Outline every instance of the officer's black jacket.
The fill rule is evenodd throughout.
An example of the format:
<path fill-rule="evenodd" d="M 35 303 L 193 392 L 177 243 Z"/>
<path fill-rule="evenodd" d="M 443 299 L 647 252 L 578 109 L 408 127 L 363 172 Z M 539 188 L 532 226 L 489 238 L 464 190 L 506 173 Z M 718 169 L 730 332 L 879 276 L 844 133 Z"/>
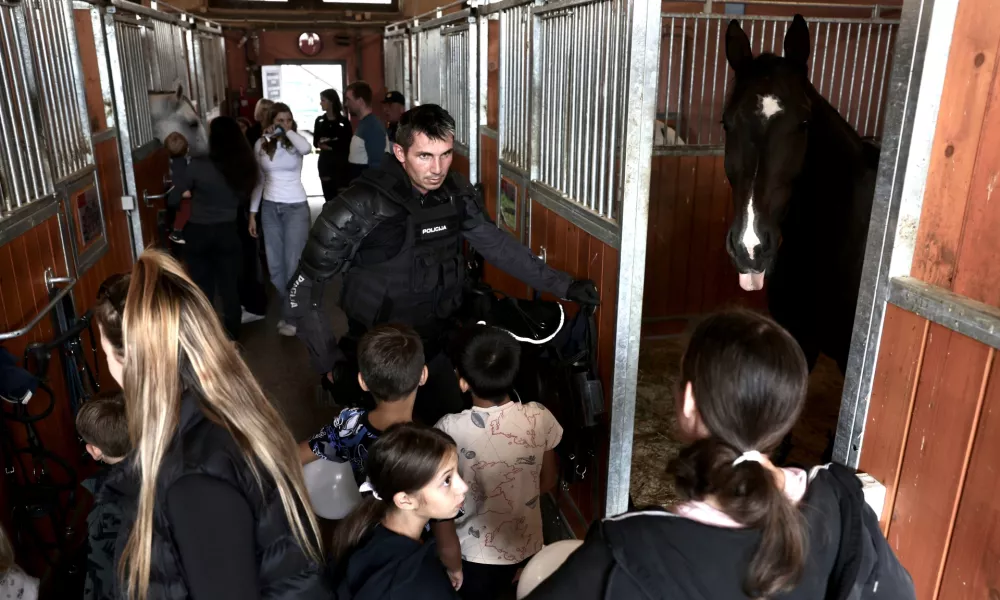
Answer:
<path fill-rule="evenodd" d="M 564 298 L 572 279 L 569 275 L 549 267 L 517 240 L 499 229 L 488 215 L 477 192 L 461 174 L 449 173 L 442 186 L 423 197 L 414 189 L 400 163 L 391 155 L 386 157 L 379 168 L 368 170 L 334 200 L 326 204 L 310 232 L 309 239 L 300 261 L 300 273 L 313 281 L 322 282 L 362 264 L 371 264 L 392 258 L 401 247 L 406 230 L 407 204 L 424 205 L 453 201 L 460 214 L 460 235 L 467 241 L 491 264 L 538 290 Z"/>

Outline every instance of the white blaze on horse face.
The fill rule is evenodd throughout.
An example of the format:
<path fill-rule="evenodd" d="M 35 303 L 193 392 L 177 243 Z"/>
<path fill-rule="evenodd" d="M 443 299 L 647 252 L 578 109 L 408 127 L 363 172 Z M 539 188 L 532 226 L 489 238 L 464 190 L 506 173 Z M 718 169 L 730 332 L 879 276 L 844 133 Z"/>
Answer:
<path fill-rule="evenodd" d="M 755 228 L 755 213 L 753 205 L 753 195 L 751 194 L 748 203 L 743 232 L 741 237 L 741 241 L 750 259 L 753 260 L 756 246 L 760 244 L 760 240 Z"/>
<path fill-rule="evenodd" d="M 759 115 L 765 123 L 775 116 L 779 114 L 783 111 L 783 108 L 779 98 L 773 95 L 767 95 L 765 96 L 758 96 L 759 101 L 758 106 L 758 113 Z"/>

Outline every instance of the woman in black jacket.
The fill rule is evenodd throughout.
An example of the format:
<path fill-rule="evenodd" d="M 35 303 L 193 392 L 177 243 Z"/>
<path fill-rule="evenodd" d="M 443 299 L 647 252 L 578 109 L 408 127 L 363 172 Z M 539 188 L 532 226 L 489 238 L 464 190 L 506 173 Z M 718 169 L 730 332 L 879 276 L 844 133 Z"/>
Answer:
<path fill-rule="evenodd" d="M 596 523 L 579 549 L 528 597 L 532 600 L 565 599 L 577 600 L 612 599 L 744 600 L 750 598 L 857 600 L 870 597 L 905 600 L 916 598 L 911 580 L 880 533 L 877 516 L 865 502 L 855 474 L 835 464 L 810 471 L 775 467 L 767 457 L 791 429 L 800 414 L 808 384 L 807 364 L 798 345 L 784 329 L 763 315 L 738 310 L 711 316 L 697 327 L 683 357 L 677 407 L 678 430 L 688 444 L 670 466 L 682 502 L 670 511 L 650 511 L 623 515 Z"/>
<path fill-rule="evenodd" d="M 372 446 L 366 461 L 368 477 L 361 490 L 371 492 L 338 528 L 334 542 L 333 554 L 338 582 L 336 600 L 458 600 L 456 589 L 461 582 L 451 581 L 439 558 L 434 538 L 428 539 L 427 527 L 430 520 L 453 519 L 462 507 L 468 487 L 459 475 L 457 449 L 451 437 L 439 430 L 406 423 L 389 427 Z"/>
<path fill-rule="evenodd" d="M 145 600 L 241 598 L 326 599 L 331 595 L 323 575 L 316 521 L 310 508 L 294 438 L 253 377 L 234 344 L 228 341 L 208 300 L 175 260 L 155 250 L 141 254 L 127 283 L 99 302 L 95 310 L 110 373 L 123 386 L 135 470 L 141 482 L 132 506 L 138 507 L 122 524 L 129 538 L 114 558 L 128 598 Z"/>
<path fill-rule="evenodd" d="M 338 194 L 339 190 L 347 186 L 349 182 L 350 167 L 348 161 L 353 130 L 350 122 L 344 114 L 343 107 L 338 92 L 333 89 L 327 89 L 320 93 L 321 103 L 324 113 L 315 119 L 313 133 L 313 144 L 319 151 L 318 168 L 325 200 L 329 202 Z"/>
<path fill-rule="evenodd" d="M 218 117 L 212 120 L 209 129 L 209 153 L 208 157 L 174 158 L 171 165 L 174 186 L 169 199 L 171 206 L 178 206 L 185 194 L 191 196 L 191 216 L 184 229 L 185 245 L 184 256 L 192 278 L 209 299 L 213 300 L 217 290 L 222 300 L 223 321 L 230 337 L 237 340 L 242 319 L 239 283 L 243 267 L 243 246 L 238 229 L 238 212 L 247 210 L 250 195 L 257 182 L 258 171 L 253 153 L 237 121 L 229 117 Z"/>

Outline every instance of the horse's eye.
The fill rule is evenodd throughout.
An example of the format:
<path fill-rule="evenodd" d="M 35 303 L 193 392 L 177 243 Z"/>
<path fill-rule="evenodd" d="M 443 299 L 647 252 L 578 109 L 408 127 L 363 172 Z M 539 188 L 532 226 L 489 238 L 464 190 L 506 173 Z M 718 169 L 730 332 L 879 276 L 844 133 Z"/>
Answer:
<path fill-rule="evenodd" d="M 201 122 L 195 119 L 194 119 L 190 121 L 189 122 L 189 126 L 193 129 L 197 129 Z"/>

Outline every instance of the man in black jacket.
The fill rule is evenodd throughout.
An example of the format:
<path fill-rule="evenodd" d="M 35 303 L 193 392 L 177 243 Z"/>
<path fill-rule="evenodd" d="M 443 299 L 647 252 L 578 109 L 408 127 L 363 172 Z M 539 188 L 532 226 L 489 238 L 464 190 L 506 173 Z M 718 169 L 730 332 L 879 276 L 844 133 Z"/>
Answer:
<path fill-rule="evenodd" d="M 348 316 L 350 339 L 356 339 L 374 324 L 393 322 L 407 324 L 419 332 L 427 349 L 429 378 L 417 399 L 416 413 L 419 419 L 432 424 L 445 413 L 461 411 L 461 396 L 452 366 L 443 352 L 444 338 L 462 301 L 465 279 L 464 239 L 489 262 L 538 290 L 584 304 L 597 305 L 600 297 L 592 281 L 577 280 L 546 265 L 518 241 L 499 230 L 487 214 L 478 193 L 461 174 L 449 173 L 453 153 L 455 122 L 445 110 L 435 105 L 422 105 L 402 115 L 392 154 L 378 168 L 367 171 L 333 201 L 327 203 L 312 229 L 298 269 L 289 284 L 289 300 L 293 313 L 299 317 L 298 334 L 309 349 L 314 368 L 323 375 L 323 385 L 330 390 L 340 374 L 354 380 L 344 352 L 337 344 L 321 311 L 323 284 L 340 272 L 344 277 L 340 306 Z"/>

